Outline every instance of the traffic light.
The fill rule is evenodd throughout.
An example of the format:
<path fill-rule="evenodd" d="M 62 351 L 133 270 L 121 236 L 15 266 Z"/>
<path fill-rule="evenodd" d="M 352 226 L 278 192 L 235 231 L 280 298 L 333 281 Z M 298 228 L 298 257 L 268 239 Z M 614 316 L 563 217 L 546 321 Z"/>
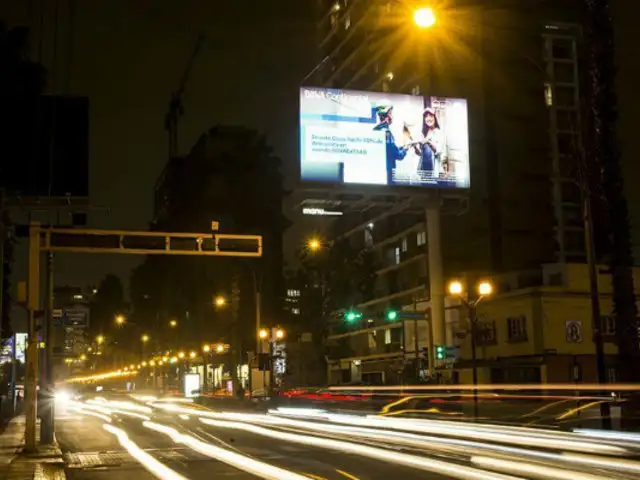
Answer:
<path fill-rule="evenodd" d="M 394 321 L 398 319 L 398 312 L 394 310 L 388 310 L 386 313 L 386 319 L 390 321 Z"/>
<path fill-rule="evenodd" d="M 435 348 L 436 356 L 436 360 L 444 360 L 446 357 L 446 347 L 442 345 L 437 345 Z"/>
<path fill-rule="evenodd" d="M 352 322 L 356 320 L 361 319 L 363 315 L 361 314 L 363 313 L 351 310 L 345 313 L 345 318 L 348 322 Z"/>

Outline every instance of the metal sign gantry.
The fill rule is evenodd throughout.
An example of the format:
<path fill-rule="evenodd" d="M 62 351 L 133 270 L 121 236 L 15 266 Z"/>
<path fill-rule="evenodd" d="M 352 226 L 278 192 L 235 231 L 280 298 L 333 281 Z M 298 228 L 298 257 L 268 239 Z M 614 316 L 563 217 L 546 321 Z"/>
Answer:
<path fill-rule="evenodd" d="M 227 257 L 261 257 L 263 250 L 263 240 L 261 235 L 242 235 L 211 233 L 196 233 L 133 231 L 122 231 L 49 227 L 42 227 L 38 222 L 32 222 L 29 226 L 29 249 L 27 295 L 27 306 L 29 315 L 25 394 L 26 416 L 25 439 L 25 451 L 36 451 L 37 388 L 38 380 L 38 344 L 36 320 L 40 311 L 40 265 L 42 252 L 96 253 L 158 255 L 210 256 Z M 53 384 L 51 371 L 53 347 L 51 343 L 52 321 L 52 305 L 49 301 L 45 332 L 46 370 L 40 390 L 50 399 L 42 416 L 42 429 L 41 442 L 46 443 L 52 441 L 54 429 L 54 417 L 52 393 Z"/>

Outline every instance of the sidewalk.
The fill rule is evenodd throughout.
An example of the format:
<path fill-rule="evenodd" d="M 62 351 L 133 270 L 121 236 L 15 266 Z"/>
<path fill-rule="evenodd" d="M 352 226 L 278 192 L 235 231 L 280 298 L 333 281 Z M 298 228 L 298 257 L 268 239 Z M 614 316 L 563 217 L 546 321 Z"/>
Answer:
<path fill-rule="evenodd" d="M 21 415 L 11 420 L 4 431 L 0 436 L 0 479 L 15 480 L 65 480 L 65 476 L 61 451 L 57 445 L 38 447 L 38 453 L 32 454 L 22 454 L 24 444 L 25 417 Z M 37 430 L 39 438 L 39 427 Z"/>

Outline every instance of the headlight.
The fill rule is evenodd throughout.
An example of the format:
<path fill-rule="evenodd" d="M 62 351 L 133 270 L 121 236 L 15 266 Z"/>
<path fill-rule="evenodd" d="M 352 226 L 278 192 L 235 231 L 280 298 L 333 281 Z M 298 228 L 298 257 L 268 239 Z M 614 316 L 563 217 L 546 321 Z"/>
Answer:
<path fill-rule="evenodd" d="M 70 401 L 71 400 L 71 396 L 68 392 L 64 391 L 60 391 L 55 393 L 54 397 L 57 402 L 66 403 Z"/>

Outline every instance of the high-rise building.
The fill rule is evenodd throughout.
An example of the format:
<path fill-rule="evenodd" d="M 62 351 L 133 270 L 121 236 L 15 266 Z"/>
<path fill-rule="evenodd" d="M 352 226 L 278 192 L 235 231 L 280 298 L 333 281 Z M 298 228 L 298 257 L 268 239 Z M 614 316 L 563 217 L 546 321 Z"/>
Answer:
<path fill-rule="evenodd" d="M 585 247 L 578 165 L 581 158 L 583 121 L 582 117 L 584 37 L 579 8 L 566 9 L 566 2 L 532 2 L 526 5 L 505 5 L 480 0 L 461 2 L 434 10 L 436 21 L 428 30 L 417 27 L 409 4 L 395 1 L 328 0 L 321 2 L 319 41 L 322 61 L 306 83 L 327 87 L 468 99 L 471 184 L 466 200 L 443 205 L 441 237 L 445 279 L 464 271 L 499 273 L 539 268 L 544 263 L 584 262 Z M 373 251 L 376 259 L 376 281 L 373 289 L 354 306 L 368 315 L 390 308 L 427 311 L 429 307 L 428 242 L 424 211 L 410 202 L 412 194 L 404 191 L 404 200 L 382 204 L 342 202 L 343 215 L 336 219 L 326 233 L 331 239 L 349 238 L 352 245 Z M 369 315 L 371 322 L 362 327 L 373 328 L 381 315 Z"/>
<path fill-rule="evenodd" d="M 175 344 L 177 335 L 184 342 L 218 341 L 229 338 L 235 329 L 246 348 L 237 348 L 238 352 L 255 349 L 255 292 L 261 293 L 262 322 L 267 325 L 277 324 L 282 316 L 283 279 L 282 264 L 282 234 L 288 223 L 282 213 L 283 190 L 279 159 L 275 157 L 262 136 L 252 130 L 241 127 L 217 126 L 203 134 L 187 156 L 171 159 L 157 181 L 155 192 L 155 216 L 151 229 L 158 231 L 263 235 L 263 254 L 261 258 L 244 259 L 223 257 L 191 258 L 149 258 L 146 263 L 164 271 L 150 275 L 163 277 L 157 290 L 146 292 L 150 308 L 144 308 L 144 316 L 153 318 L 151 327 L 156 324 L 166 326 L 171 319 L 177 319 L 179 328 L 167 331 Z M 213 299 L 218 296 L 226 297 L 225 306 L 217 307 Z M 145 303 L 142 297 L 135 307 L 142 312 Z M 148 280 L 132 281 L 132 285 L 146 285 Z"/>

